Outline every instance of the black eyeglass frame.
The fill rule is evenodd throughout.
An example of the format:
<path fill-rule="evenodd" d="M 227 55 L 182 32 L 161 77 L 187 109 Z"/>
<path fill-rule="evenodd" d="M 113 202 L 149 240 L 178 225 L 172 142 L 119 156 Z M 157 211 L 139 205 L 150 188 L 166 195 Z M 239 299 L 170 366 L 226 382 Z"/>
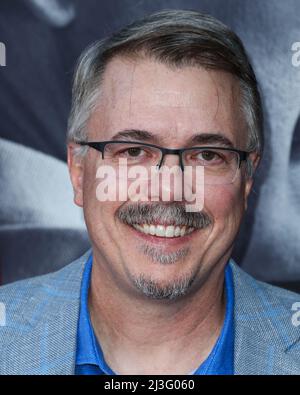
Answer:
<path fill-rule="evenodd" d="M 228 147 L 204 146 L 199 146 L 187 148 L 173 149 L 161 147 L 153 144 L 145 143 L 134 141 L 113 140 L 111 141 L 93 142 L 75 141 L 75 143 L 84 146 L 88 146 L 97 150 L 102 153 L 102 159 L 104 159 L 104 154 L 105 146 L 109 144 L 119 143 L 126 144 L 136 144 L 154 148 L 158 149 L 162 152 L 162 157 L 158 166 L 160 168 L 164 160 L 165 155 L 179 155 L 179 160 L 180 166 L 182 171 L 184 171 L 184 166 L 182 156 L 185 151 L 196 149 L 214 149 L 230 151 L 237 153 L 239 157 L 238 169 L 240 168 L 241 162 L 247 160 L 248 156 L 250 152 Z"/>

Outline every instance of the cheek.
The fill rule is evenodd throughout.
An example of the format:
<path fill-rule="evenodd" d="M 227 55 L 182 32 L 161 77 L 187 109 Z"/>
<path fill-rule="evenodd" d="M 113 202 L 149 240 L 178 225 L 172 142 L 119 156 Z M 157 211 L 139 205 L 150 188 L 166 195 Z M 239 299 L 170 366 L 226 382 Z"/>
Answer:
<path fill-rule="evenodd" d="M 86 224 L 89 234 L 90 238 L 96 245 L 101 246 L 106 249 L 112 247 L 115 243 L 120 241 L 119 233 L 118 224 L 115 220 L 115 214 L 118 209 L 122 204 L 119 202 L 99 202 L 94 196 L 90 199 L 87 199 L 84 205 L 84 215 Z"/>
<path fill-rule="evenodd" d="M 88 164 L 85 169 L 83 187 L 83 202 L 84 214 L 87 226 L 90 232 L 92 232 L 98 238 L 106 238 L 109 234 L 113 232 L 113 228 L 115 224 L 114 215 L 117 210 L 123 203 L 115 200 L 112 194 L 113 189 L 108 190 L 107 194 L 98 192 L 101 191 L 106 191 L 105 185 L 112 186 L 112 181 L 109 177 L 105 178 L 104 183 L 102 178 L 97 175 L 97 170 L 100 168 L 96 165 Z"/>
<path fill-rule="evenodd" d="M 225 222 L 232 220 L 236 220 L 240 221 L 243 211 L 243 197 L 241 187 L 234 186 L 233 183 L 229 185 L 207 186 L 205 190 L 205 199 L 204 204 L 205 208 L 208 212 L 213 218 L 216 224 L 218 221 Z"/>

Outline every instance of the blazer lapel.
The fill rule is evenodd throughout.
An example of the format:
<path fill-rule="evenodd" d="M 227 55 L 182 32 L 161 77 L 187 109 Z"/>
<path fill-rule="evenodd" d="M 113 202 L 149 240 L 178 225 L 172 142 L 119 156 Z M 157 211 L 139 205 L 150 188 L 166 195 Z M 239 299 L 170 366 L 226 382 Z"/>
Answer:
<path fill-rule="evenodd" d="M 300 374 L 300 349 L 299 345 L 300 331 L 292 323 L 292 315 L 291 306 L 296 300 L 297 295 L 271 286 L 260 282 L 251 277 L 243 271 L 231 260 L 230 264 L 233 270 L 235 301 L 234 315 L 235 331 L 234 358 L 234 374 Z"/>
<path fill-rule="evenodd" d="M 10 342 L 1 349 L 1 363 L 0 374 L 51 374 L 55 375 L 66 374 L 74 374 L 75 367 L 76 349 L 77 329 L 80 301 L 80 294 L 81 282 L 84 265 L 90 252 L 90 250 L 80 258 L 59 271 L 45 276 L 37 287 L 32 281 L 32 287 L 28 286 L 28 298 L 24 300 L 24 304 L 18 312 L 14 313 L 8 314 L 8 324 L 13 335 Z M 22 317 L 16 321 L 15 317 L 20 317 L 22 313 Z"/>

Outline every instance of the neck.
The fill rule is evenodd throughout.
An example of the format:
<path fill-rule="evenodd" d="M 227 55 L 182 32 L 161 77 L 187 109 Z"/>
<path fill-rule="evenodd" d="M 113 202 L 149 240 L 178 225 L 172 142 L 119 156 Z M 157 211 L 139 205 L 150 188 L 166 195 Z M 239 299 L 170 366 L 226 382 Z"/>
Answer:
<path fill-rule="evenodd" d="M 125 292 L 115 284 L 103 272 L 102 267 L 94 256 L 89 297 L 89 306 L 93 327 L 104 354 L 106 361 L 112 370 L 120 374 L 187 374 L 198 367 L 208 356 L 220 333 L 224 319 L 225 312 L 224 283 L 224 265 L 212 271 L 198 290 L 192 294 L 172 301 L 166 301 L 152 300 L 142 296 L 137 297 Z"/>

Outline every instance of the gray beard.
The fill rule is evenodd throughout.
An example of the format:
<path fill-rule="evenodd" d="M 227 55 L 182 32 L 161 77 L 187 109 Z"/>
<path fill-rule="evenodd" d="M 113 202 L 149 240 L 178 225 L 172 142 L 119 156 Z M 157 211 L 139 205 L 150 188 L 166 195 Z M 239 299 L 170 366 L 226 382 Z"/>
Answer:
<path fill-rule="evenodd" d="M 150 278 L 146 278 L 142 273 L 141 275 L 136 277 L 132 277 L 132 280 L 137 290 L 147 297 L 156 300 L 173 300 L 180 297 L 185 296 L 195 279 L 195 275 L 185 276 L 170 283 L 165 285 L 161 285 L 158 281 L 155 281 Z"/>
<path fill-rule="evenodd" d="M 140 247 L 140 251 L 147 256 L 152 260 L 152 262 L 161 264 L 165 265 L 166 264 L 173 264 L 187 256 L 189 252 L 189 248 L 183 248 L 171 253 L 165 254 L 167 253 L 163 253 L 163 249 L 158 247 L 152 247 L 147 244 L 145 244 Z"/>
<path fill-rule="evenodd" d="M 150 278 L 147 278 L 142 274 L 139 276 L 131 278 L 136 289 L 144 295 L 152 299 L 161 300 L 172 300 L 186 294 L 194 280 L 194 275 L 185 276 L 170 283 L 165 285 L 162 285 L 158 282 Z M 145 244 L 140 247 L 140 251 L 149 257 L 152 261 L 152 262 L 164 265 L 175 264 L 177 261 L 181 260 L 187 256 L 189 252 L 189 248 L 183 248 L 168 254 L 164 253 L 162 248 L 156 247 L 151 247 Z"/>

